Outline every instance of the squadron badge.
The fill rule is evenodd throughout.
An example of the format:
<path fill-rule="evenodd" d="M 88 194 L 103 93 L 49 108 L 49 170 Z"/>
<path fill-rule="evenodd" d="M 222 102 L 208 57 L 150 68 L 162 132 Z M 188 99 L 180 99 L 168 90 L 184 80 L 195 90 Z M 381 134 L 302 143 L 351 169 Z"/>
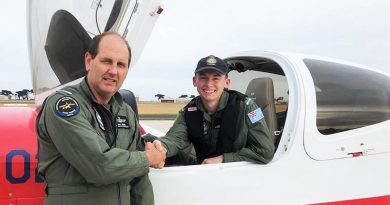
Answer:
<path fill-rule="evenodd" d="M 61 97 L 61 98 L 57 100 L 55 107 L 56 114 L 62 117 L 69 117 L 77 115 L 80 111 L 80 107 L 78 103 L 74 98 L 67 96 L 63 97 Z"/>

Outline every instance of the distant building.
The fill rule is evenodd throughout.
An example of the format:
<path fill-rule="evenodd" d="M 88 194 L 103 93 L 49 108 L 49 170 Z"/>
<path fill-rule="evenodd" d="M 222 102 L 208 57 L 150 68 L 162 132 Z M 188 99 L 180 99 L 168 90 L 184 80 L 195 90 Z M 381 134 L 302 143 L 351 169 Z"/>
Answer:
<path fill-rule="evenodd" d="M 160 99 L 160 102 L 163 103 L 174 103 L 175 101 L 173 98 L 167 97 L 165 98 Z"/>
<path fill-rule="evenodd" d="M 10 100 L 11 97 L 9 96 L 0 95 L 0 100 Z"/>
<path fill-rule="evenodd" d="M 176 98 L 176 102 L 179 103 L 186 103 L 190 102 L 193 98 L 188 97 L 182 98 L 178 97 L 180 98 Z"/>

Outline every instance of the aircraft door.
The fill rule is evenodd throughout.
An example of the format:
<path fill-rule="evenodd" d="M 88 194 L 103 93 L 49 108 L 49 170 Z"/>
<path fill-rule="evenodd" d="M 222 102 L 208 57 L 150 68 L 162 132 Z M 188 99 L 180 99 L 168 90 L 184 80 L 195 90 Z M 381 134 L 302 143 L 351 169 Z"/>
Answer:
<path fill-rule="evenodd" d="M 358 66 L 313 59 L 302 59 L 309 71 L 309 78 L 314 80 L 310 82 L 306 82 L 306 98 L 307 106 L 304 145 L 308 155 L 314 159 L 319 160 L 326 160 L 344 158 L 365 156 L 388 152 L 390 151 L 390 141 L 386 133 L 390 132 L 390 77 L 383 74 L 372 71 L 362 66 Z"/>

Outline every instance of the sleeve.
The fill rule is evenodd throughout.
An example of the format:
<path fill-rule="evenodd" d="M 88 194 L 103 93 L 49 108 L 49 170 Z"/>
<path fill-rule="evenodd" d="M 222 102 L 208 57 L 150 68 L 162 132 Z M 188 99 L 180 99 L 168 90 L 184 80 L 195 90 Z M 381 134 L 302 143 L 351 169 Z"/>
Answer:
<path fill-rule="evenodd" d="M 164 137 L 162 137 L 159 139 L 167 149 L 168 153 L 167 152 L 167 157 L 170 157 L 175 155 L 180 151 L 190 146 L 191 144 L 187 135 L 187 128 L 184 117 L 184 112 L 185 111 L 181 110 L 176 117 L 176 118 L 172 126 Z"/>
<path fill-rule="evenodd" d="M 71 166 L 78 170 L 81 175 L 90 183 L 99 184 L 109 184 L 124 180 L 131 180 L 132 178 L 141 176 L 147 174 L 149 170 L 148 160 L 144 152 L 140 151 L 131 152 L 125 149 L 115 148 L 110 149 L 103 136 L 101 137 L 91 123 L 91 114 L 86 104 L 80 104 L 80 111 L 76 115 L 68 117 L 63 117 L 56 113 L 56 102 L 59 97 L 53 96 L 47 103 L 43 111 L 45 120 L 44 125 L 48 135 L 56 147 L 58 151 Z M 139 131 L 135 127 L 135 132 Z"/>
<path fill-rule="evenodd" d="M 275 148 L 265 120 L 263 114 L 261 110 L 252 100 L 249 99 L 244 103 L 245 107 L 244 117 L 245 119 L 243 124 L 248 127 L 247 132 L 240 131 L 238 138 L 247 140 L 244 147 L 236 152 L 228 153 L 224 153 L 223 158 L 224 162 L 247 161 L 258 163 L 265 164 L 271 161 L 274 155 Z"/>
<path fill-rule="evenodd" d="M 134 135 L 137 141 L 137 150 L 141 151 L 145 151 L 145 141 L 141 136 L 140 125 L 138 120 L 133 111 L 132 110 L 130 118 L 128 119 L 132 118 L 133 119 L 134 125 L 131 125 L 135 127 L 135 133 Z"/>
<path fill-rule="evenodd" d="M 130 182 L 131 187 L 130 194 L 131 204 L 149 205 L 153 205 L 154 203 L 154 195 L 151 182 L 150 182 L 148 174 L 140 177 L 136 178 Z"/>

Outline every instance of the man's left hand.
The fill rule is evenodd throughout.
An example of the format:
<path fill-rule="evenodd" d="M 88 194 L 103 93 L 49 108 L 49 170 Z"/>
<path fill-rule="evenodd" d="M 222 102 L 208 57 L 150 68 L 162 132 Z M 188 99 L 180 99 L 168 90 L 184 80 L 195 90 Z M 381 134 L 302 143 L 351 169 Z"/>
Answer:
<path fill-rule="evenodd" d="M 223 161 L 223 155 L 220 155 L 220 156 L 209 158 L 204 159 L 202 163 L 203 164 L 211 164 L 222 163 Z"/>

